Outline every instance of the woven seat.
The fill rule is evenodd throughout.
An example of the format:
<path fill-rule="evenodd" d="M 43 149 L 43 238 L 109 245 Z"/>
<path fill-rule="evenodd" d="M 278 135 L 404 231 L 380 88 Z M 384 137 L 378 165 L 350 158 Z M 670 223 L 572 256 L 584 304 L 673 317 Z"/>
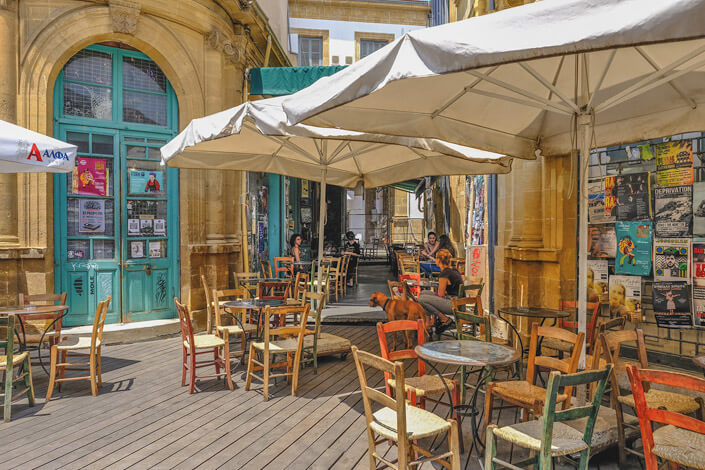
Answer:
<path fill-rule="evenodd" d="M 499 428 L 495 428 L 494 433 L 497 437 L 515 444 L 536 451 L 540 451 L 542 438 L 543 427 L 543 417 L 539 419 L 515 424 Z M 561 422 L 557 422 L 553 424 L 553 430 L 551 444 L 551 455 L 555 457 L 576 453 L 588 448 L 588 446 L 583 439 L 583 433 Z"/>
<path fill-rule="evenodd" d="M 274 353 L 279 352 L 295 352 L 297 349 L 297 340 L 291 338 L 275 341 L 270 341 L 269 346 L 270 352 Z M 254 348 L 260 350 L 264 350 L 264 342 L 253 342 L 252 344 Z"/>
<path fill-rule="evenodd" d="M 595 454 L 607 448 L 617 445 L 619 438 L 618 424 L 616 410 L 605 406 L 601 406 L 598 412 L 598 416 L 594 425 L 592 441 L 591 445 L 592 453 Z M 565 424 L 583 433 L 585 429 L 587 418 L 581 418 L 581 419 L 566 421 Z M 640 435 L 639 430 L 632 428 L 625 428 L 626 439 L 631 439 Z M 638 425 L 638 420 L 635 415 L 624 414 L 624 420 L 626 424 Z"/>
<path fill-rule="evenodd" d="M 450 391 L 454 390 L 455 384 L 452 380 L 444 378 L 442 379 L 435 375 L 425 375 L 418 377 L 411 377 L 405 378 L 405 390 L 408 391 L 413 389 L 418 396 L 435 395 L 441 394 L 446 392 L 446 386 L 444 386 L 444 381 Z M 390 387 L 394 388 L 397 386 L 393 378 L 388 380 Z"/>
<path fill-rule="evenodd" d="M 25 352 L 12 356 L 12 365 L 15 366 L 21 364 L 27 357 L 29 353 L 25 351 Z M 4 370 L 7 366 L 7 356 L 3 355 L 0 355 L 0 369 Z"/>
<path fill-rule="evenodd" d="M 64 338 L 57 346 L 58 351 L 66 350 L 70 350 L 89 349 L 91 346 L 91 337 L 86 337 L 83 336 L 79 337 L 74 337 Z M 100 347 L 101 343 L 100 339 L 96 339 L 96 347 Z"/>
<path fill-rule="evenodd" d="M 317 342 L 317 354 L 322 355 L 349 352 L 351 348 L 351 341 L 346 338 L 327 333 L 320 333 Z M 310 334 L 304 338 L 304 348 L 312 348 L 314 338 Z"/>
<path fill-rule="evenodd" d="M 671 425 L 667 425 L 656 429 L 653 433 L 654 445 L 652 452 L 657 456 L 690 468 L 705 469 L 705 435 Z"/>
<path fill-rule="evenodd" d="M 406 405 L 406 430 L 408 439 L 413 440 L 419 439 L 436 435 L 449 430 L 451 426 L 449 422 L 435 414 L 417 407 Z M 395 441 L 399 439 L 396 431 L 397 421 L 397 416 L 395 411 L 385 406 L 373 414 L 373 420 L 369 426 L 378 434 L 386 438 Z"/>
<path fill-rule="evenodd" d="M 242 328 L 238 325 L 233 325 L 217 326 L 216 329 L 219 333 L 220 332 L 228 331 L 229 334 L 241 334 L 244 327 L 244 332 L 248 333 L 257 332 L 257 326 L 253 324 L 248 323 L 244 323 Z"/>
<path fill-rule="evenodd" d="M 505 382 L 492 382 L 493 392 L 501 397 L 506 397 L 518 401 L 526 403 L 544 402 L 546 397 L 546 389 L 529 383 L 525 381 L 509 381 Z M 557 394 L 557 402 L 563 402 L 569 397 L 564 393 Z"/>
<path fill-rule="evenodd" d="M 225 343 L 223 339 L 215 335 L 209 334 L 194 336 L 194 345 L 195 349 L 204 349 L 209 348 L 222 347 Z M 190 348 L 188 341 L 183 341 L 185 348 Z"/>
<path fill-rule="evenodd" d="M 661 408 L 678 413 L 685 414 L 689 414 L 698 410 L 700 406 L 696 399 L 687 395 L 678 393 L 661 390 L 650 389 L 645 395 L 648 408 Z M 634 395 L 618 396 L 619 403 L 635 408 Z"/>

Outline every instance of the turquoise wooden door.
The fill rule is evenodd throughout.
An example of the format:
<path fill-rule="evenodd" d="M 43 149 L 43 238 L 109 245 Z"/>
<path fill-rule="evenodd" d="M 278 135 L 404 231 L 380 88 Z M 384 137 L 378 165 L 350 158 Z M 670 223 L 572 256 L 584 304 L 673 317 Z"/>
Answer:
<path fill-rule="evenodd" d="M 178 294 L 178 171 L 160 166 L 159 148 L 176 133 L 177 109 L 174 92 L 162 72 L 148 57 L 136 51 L 96 45 L 83 50 L 71 58 L 58 77 L 54 95 L 55 136 L 78 145 L 78 158 L 73 174 L 55 176 L 54 192 L 55 262 L 55 289 L 69 294 L 70 312 L 65 321 L 67 325 L 91 324 L 98 302 L 110 295 L 112 299 L 108 322 L 131 321 L 176 317 L 172 298 Z"/>

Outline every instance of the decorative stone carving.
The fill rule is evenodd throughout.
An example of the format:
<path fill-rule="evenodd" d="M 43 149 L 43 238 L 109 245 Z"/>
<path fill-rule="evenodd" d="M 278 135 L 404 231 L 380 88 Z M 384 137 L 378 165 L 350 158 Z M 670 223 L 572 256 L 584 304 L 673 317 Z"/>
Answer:
<path fill-rule="evenodd" d="M 113 31 L 119 33 L 134 34 L 136 30 L 141 8 L 140 3 L 135 2 L 128 0 L 109 0 L 110 13 L 113 25 Z"/>
<path fill-rule="evenodd" d="M 238 64 L 246 57 L 247 39 L 245 35 L 237 35 L 232 38 L 223 33 L 216 30 L 212 30 L 207 37 L 208 42 L 212 48 L 219 51 L 228 59 L 233 63 Z"/>

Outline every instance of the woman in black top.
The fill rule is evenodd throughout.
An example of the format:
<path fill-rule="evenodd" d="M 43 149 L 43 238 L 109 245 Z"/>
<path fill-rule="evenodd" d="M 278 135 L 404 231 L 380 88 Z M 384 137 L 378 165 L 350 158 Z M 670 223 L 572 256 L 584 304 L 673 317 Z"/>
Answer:
<path fill-rule="evenodd" d="M 451 254 L 447 249 L 439 249 L 436 253 L 436 263 L 441 270 L 439 278 L 438 294 L 428 291 L 423 291 L 419 297 L 418 301 L 424 308 L 428 316 L 435 315 L 439 324 L 436 330 L 437 334 L 448 328 L 452 323 L 452 319 L 448 317 L 452 315 L 452 304 L 448 297 L 457 297 L 459 293 L 460 287 L 463 283 L 463 279 L 459 272 L 450 266 Z"/>
<path fill-rule="evenodd" d="M 349 231 L 345 234 L 347 240 L 343 248 L 342 255 L 350 255 L 350 257 L 347 268 L 347 277 L 348 281 L 347 283 L 349 287 L 353 287 L 353 278 L 360 254 L 361 254 L 361 249 L 359 244 L 355 238 L 354 232 Z"/>

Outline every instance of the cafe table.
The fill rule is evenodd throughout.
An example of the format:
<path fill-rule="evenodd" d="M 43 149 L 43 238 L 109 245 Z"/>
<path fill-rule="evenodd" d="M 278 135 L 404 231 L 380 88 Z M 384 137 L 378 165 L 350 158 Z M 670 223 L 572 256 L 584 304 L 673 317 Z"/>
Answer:
<path fill-rule="evenodd" d="M 67 314 L 69 307 L 65 305 L 17 305 L 19 306 L 0 307 L 0 315 L 7 316 L 13 315 L 18 317 L 22 336 L 19 340 L 20 344 L 20 351 L 24 351 L 27 349 L 26 342 L 26 335 L 23 320 L 27 316 L 29 320 L 33 316 L 43 316 L 56 314 L 56 318 L 47 326 L 41 336 L 39 344 L 37 348 L 40 365 L 44 371 L 48 373 L 43 363 L 41 355 L 41 346 L 45 336 L 56 323 Z"/>
<path fill-rule="evenodd" d="M 271 307 L 277 307 L 286 303 L 282 300 L 272 299 L 242 299 L 238 300 L 227 301 L 222 304 L 224 308 L 229 309 L 241 310 L 243 309 L 256 312 L 255 319 L 259 329 L 261 310 L 268 306 Z M 240 322 L 239 318 L 226 310 L 226 312 L 230 315 L 239 323 Z M 239 326 L 244 332 L 244 328 L 241 323 Z M 261 336 L 258 328 L 258 337 Z"/>
<path fill-rule="evenodd" d="M 508 366 L 521 359 L 520 352 L 509 346 L 481 341 L 465 340 L 448 340 L 431 342 L 416 346 L 414 350 L 418 357 L 428 364 L 439 377 L 443 378 L 443 374 L 436 368 L 435 363 L 479 369 L 483 372 L 479 376 L 469 404 L 461 404 L 454 406 L 450 412 L 449 417 L 455 412 L 460 416 L 471 416 L 471 425 L 473 437 L 473 446 L 483 446 L 478 433 L 478 422 L 481 418 L 480 412 L 477 408 L 477 397 L 481 384 L 491 376 L 493 370 L 499 367 Z M 444 380 L 449 403 L 452 403 L 452 395 Z M 460 441 L 462 446 L 462 427 L 458 426 L 461 431 Z"/>
<path fill-rule="evenodd" d="M 509 325 L 515 334 L 520 344 L 522 354 L 524 351 L 524 345 L 521 336 L 515 326 L 505 317 L 502 315 L 509 315 L 534 319 L 541 320 L 541 326 L 548 319 L 552 319 L 555 321 L 569 317 L 571 314 L 565 311 L 540 307 L 506 307 L 498 309 L 497 317 Z"/>

